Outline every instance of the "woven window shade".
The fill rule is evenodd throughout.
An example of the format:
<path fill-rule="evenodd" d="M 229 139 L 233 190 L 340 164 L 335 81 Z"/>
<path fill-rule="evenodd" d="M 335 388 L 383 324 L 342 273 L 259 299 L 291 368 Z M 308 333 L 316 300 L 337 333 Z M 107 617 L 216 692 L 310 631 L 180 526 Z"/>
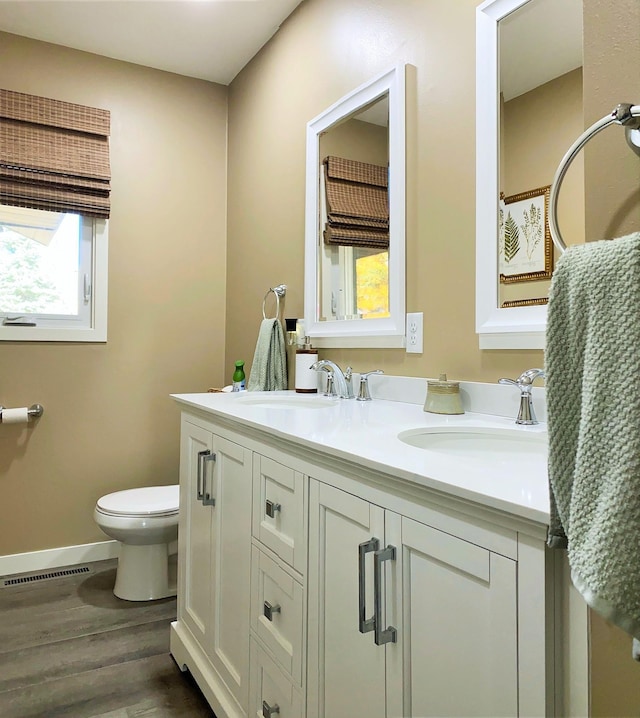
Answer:
<path fill-rule="evenodd" d="M 105 110 L 0 89 L 0 204 L 60 212 L 70 212 L 108 219 L 110 210 L 110 176 L 109 147 L 110 113 Z"/>
<path fill-rule="evenodd" d="M 333 156 L 329 156 L 324 161 L 327 222 L 323 233 L 325 244 L 367 247 L 385 249 L 389 247 L 388 172 L 387 167 L 370 164 Z"/>

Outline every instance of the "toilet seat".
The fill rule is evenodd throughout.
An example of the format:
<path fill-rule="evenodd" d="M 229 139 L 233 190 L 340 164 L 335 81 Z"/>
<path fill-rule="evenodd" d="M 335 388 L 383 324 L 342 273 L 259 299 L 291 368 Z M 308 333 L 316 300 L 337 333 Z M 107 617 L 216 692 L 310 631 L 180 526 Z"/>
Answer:
<path fill-rule="evenodd" d="M 143 517 L 164 517 L 177 515 L 179 508 L 179 485 L 163 486 L 148 487 L 119 491 L 101 497 L 96 504 L 96 511 L 102 514 L 112 516 Z"/>

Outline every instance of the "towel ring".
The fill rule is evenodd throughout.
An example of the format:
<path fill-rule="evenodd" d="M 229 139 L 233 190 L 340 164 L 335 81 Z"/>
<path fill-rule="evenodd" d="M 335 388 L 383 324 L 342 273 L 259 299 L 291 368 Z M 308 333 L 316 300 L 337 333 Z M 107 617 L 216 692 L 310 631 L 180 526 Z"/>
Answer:
<path fill-rule="evenodd" d="M 279 318 L 280 306 L 280 297 L 284 297 L 286 294 L 286 287 L 285 283 L 272 288 L 270 288 L 264 297 L 262 307 L 263 319 L 267 319 L 266 315 L 265 310 L 266 301 L 270 293 L 274 293 L 276 300 L 276 315 L 274 318 Z"/>
<path fill-rule="evenodd" d="M 550 191 L 549 228 L 553 242 L 560 253 L 564 253 L 567 247 L 561 235 L 557 219 L 558 196 L 562 182 L 571 163 L 585 144 L 593 137 L 609 125 L 615 123 L 624 126 L 627 142 L 633 151 L 640 156 L 640 105 L 627 104 L 620 104 L 608 115 L 597 121 L 582 134 L 569 149 L 561 161 L 556 172 Z"/>

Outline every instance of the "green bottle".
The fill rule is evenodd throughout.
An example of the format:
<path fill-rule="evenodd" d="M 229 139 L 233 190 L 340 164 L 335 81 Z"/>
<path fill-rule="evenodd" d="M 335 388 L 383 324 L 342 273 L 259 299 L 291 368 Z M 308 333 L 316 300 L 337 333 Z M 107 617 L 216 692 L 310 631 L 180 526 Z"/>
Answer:
<path fill-rule="evenodd" d="M 245 382 L 244 361 L 239 360 L 235 362 L 235 370 L 232 377 L 233 387 L 232 391 L 236 392 L 245 390 Z"/>

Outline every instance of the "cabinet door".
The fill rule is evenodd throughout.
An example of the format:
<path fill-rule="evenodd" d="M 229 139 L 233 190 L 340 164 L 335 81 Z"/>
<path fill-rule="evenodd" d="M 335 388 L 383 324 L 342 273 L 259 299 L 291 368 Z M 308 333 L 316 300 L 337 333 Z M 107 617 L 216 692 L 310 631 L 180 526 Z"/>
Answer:
<path fill-rule="evenodd" d="M 178 545 L 179 555 L 178 569 L 179 573 L 178 615 L 204 650 L 209 643 L 211 600 L 211 535 L 212 507 L 204 505 L 202 500 L 204 471 L 211 472 L 211 466 L 205 464 L 205 458 L 213 454 L 213 441 L 211 432 L 182 419 L 181 432 L 179 541 Z"/>
<path fill-rule="evenodd" d="M 375 646 L 373 632 L 359 633 L 359 545 L 374 537 L 378 538 L 382 548 L 384 537 L 384 513 L 382 509 L 354 496 L 311 479 L 310 486 L 309 535 L 308 670 L 308 718 L 384 718 L 386 714 L 385 699 L 385 646 Z M 366 618 L 373 616 L 373 553 L 368 553 L 365 558 L 366 600 Z"/>
<path fill-rule="evenodd" d="M 211 547 L 212 553 L 211 582 L 208 588 L 212 608 L 211 627 L 211 641 L 207 648 L 207 652 L 215 669 L 246 713 L 248 706 L 250 582 L 251 548 L 251 491 L 252 477 L 251 452 L 239 445 L 214 435 L 213 441 L 216 457 L 207 488 L 215 502 L 212 513 Z"/>
<path fill-rule="evenodd" d="M 387 513 L 387 541 L 399 548 L 402 579 L 395 585 L 397 606 L 401 606 L 401 624 L 403 628 L 403 666 L 398 662 L 390 662 L 388 680 L 389 716 L 424 717 L 431 716 L 514 716 L 518 714 L 517 687 L 516 563 L 473 544 L 409 519 Z"/>

